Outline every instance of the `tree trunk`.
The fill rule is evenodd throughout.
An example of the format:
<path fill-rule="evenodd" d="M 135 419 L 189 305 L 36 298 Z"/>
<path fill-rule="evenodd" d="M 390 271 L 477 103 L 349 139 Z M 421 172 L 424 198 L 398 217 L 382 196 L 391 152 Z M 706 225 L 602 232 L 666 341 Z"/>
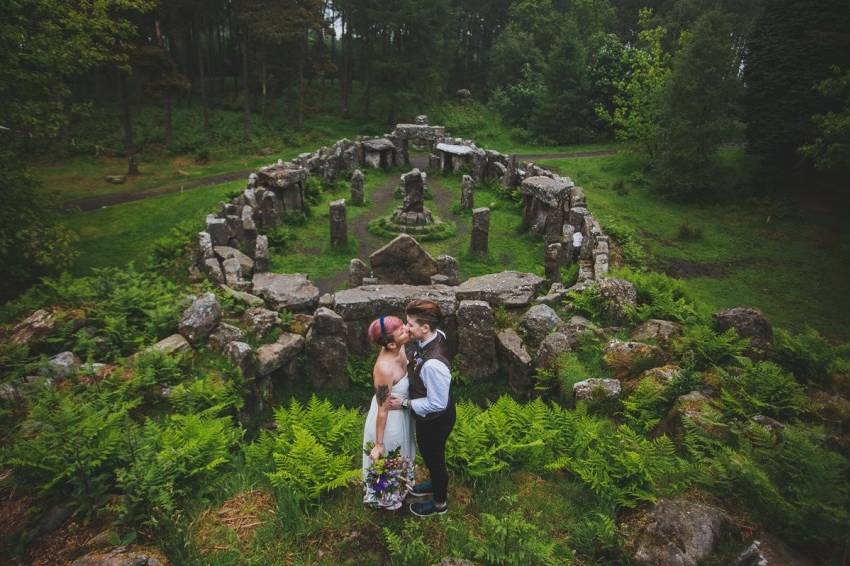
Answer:
<path fill-rule="evenodd" d="M 365 86 L 362 103 L 364 120 L 369 120 L 370 116 L 371 92 L 372 83 L 371 76 L 371 44 L 369 35 L 366 35 L 364 50 L 362 57 L 363 67 L 363 73 L 365 76 Z"/>
<path fill-rule="evenodd" d="M 210 138 L 209 131 L 208 106 L 207 99 L 207 95 L 205 83 L 205 79 L 203 55 L 203 47 L 200 38 L 200 33 L 195 33 L 195 39 L 197 51 L 197 58 L 200 92 L 201 96 L 202 110 L 203 129 L 205 140 L 208 142 Z"/>
<path fill-rule="evenodd" d="M 262 93 L 261 104 L 261 115 L 264 122 L 266 118 L 267 89 L 267 72 L 266 63 L 264 60 L 261 64 L 261 89 Z"/>
<path fill-rule="evenodd" d="M 297 126 L 299 130 L 303 128 L 304 120 L 305 89 L 304 70 L 304 61 L 308 54 L 309 45 L 308 36 L 308 28 L 305 26 L 304 35 L 304 47 L 301 58 L 299 56 L 298 71 L 299 92 Z"/>
<path fill-rule="evenodd" d="M 163 124 L 165 135 L 166 146 L 171 146 L 173 142 L 173 128 L 172 111 L 173 103 L 171 94 L 166 94 L 164 100 L 164 107 Z"/>
<path fill-rule="evenodd" d="M 122 109 L 122 122 L 124 149 L 127 156 L 132 156 L 135 150 L 134 145 L 129 98 L 126 76 L 123 71 L 119 71 L 119 81 Z"/>
<path fill-rule="evenodd" d="M 350 21 L 351 17 L 349 12 L 345 12 L 343 18 L 343 30 L 342 47 L 343 69 L 341 85 L 342 111 L 344 117 L 350 117 L 350 112 L 351 72 L 352 61 L 351 52 L 352 49 L 350 31 Z"/>
<path fill-rule="evenodd" d="M 250 96 L 248 84 L 248 50 L 247 41 L 243 34 L 241 39 L 243 82 L 243 117 L 244 139 L 247 144 L 250 138 L 250 131 L 251 127 L 250 122 Z"/>

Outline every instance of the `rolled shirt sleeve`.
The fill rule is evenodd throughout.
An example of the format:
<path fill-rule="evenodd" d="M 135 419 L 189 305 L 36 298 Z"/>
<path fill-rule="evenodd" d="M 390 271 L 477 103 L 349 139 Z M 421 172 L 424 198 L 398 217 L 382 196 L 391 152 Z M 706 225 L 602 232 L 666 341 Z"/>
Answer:
<path fill-rule="evenodd" d="M 448 406 L 451 377 L 450 369 L 441 361 L 436 359 L 429 359 L 422 365 L 420 376 L 426 388 L 426 397 L 410 400 L 410 409 L 418 415 L 424 417 L 431 413 L 442 411 Z"/>

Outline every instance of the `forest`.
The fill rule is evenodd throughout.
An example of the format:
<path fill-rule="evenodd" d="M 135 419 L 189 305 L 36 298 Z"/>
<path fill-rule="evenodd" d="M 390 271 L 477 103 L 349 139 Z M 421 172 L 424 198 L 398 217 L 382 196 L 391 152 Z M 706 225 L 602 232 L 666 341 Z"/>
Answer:
<path fill-rule="evenodd" d="M 0 5 L 0 561 L 13 564 L 274 564 L 850 564 L 850 226 L 850 5 L 840 0 L 77 0 L 11 0 Z M 362 440 L 377 351 L 359 347 L 364 323 L 383 315 L 403 315 L 409 280 L 382 279 L 375 256 L 401 233 L 416 237 L 413 253 L 440 267 L 416 285 L 444 301 L 457 420 L 444 451 L 450 477 L 448 514 L 428 519 L 363 506 Z M 567 188 L 557 234 L 584 232 L 584 249 L 553 267 L 551 235 L 530 225 L 531 181 L 545 177 Z M 392 219 L 409 203 L 405 178 L 413 167 L 425 171 L 422 202 L 435 227 L 399 229 Z M 269 180 L 275 170 L 298 171 L 299 210 L 267 216 L 261 190 L 285 200 Z M 258 276 L 306 279 L 310 304 L 283 303 Z M 541 283 L 520 301 L 521 289 L 482 291 L 474 286 L 496 274 L 519 273 Z M 486 358 L 470 363 L 469 304 L 484 309 Z M 391 163 L 368 161 L 368 140 L 393 144 Z M 437 133 L 406 148 L 395 137 L 406 128 Z M 460 167 L 445 166 L 457 148 L 477 156 Z M 429 471 L 419 457 L 417 479 Z M 219 242 L 216 222 L 229 231 Z"/>

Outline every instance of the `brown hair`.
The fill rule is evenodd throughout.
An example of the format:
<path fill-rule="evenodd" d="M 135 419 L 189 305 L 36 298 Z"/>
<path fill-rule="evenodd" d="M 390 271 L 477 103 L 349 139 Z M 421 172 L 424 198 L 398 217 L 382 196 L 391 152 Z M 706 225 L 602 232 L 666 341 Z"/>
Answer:
<path fill-rule="evenodd" d="M 371 323 L 368 329 L 368 336 L 370 341 L 375 344 L 382 346 L 386 346 L 394 342 L 393 333 L 403 326 L 404 322 L 399 318 L 395 316 L 386 316 L 375 320 Z"/>
<path fill-rule="evenodd" d="M 415 299 L 406 306 L 405 312 L 407 316 L 412 317 L 423 323 L 427 323 L 433 331 L 441 324 L 443 316 L 439 305 L 434 301 L 427 299 Z"/>

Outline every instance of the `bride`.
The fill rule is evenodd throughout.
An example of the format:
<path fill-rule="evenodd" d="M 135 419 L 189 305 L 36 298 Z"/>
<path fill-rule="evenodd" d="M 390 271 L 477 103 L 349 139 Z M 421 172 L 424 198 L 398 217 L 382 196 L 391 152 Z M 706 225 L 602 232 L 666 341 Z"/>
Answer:
<path fill-rule="evenodd" d="M 364 480 L 368 469 L 373 461 L 400 447 L 400 454 L 412 463 L 408 473 L 408 479 L 413 481 L 413 471 L 412 464 L 416 453 L 413 422 L 407 410 L 390 410 L 387 401 L 390 395 L 407 398 L 409 386 L 407 371 L 408 362 L 404 347 L 410 340 L 407 326 L 400 318 L 393 316 L 385 316 L 373 321 L 368 330 L 370 342 L 381 347 L 373 371 L 373 380 L 375 391 L 365 425 L 363 444 L 364 453 L 362 466 Z M 380 501 L 365 482 L 364 503 L 380 507 Z M 374 445 L 369 453 L 365 453 L 370 443 Z"/>

